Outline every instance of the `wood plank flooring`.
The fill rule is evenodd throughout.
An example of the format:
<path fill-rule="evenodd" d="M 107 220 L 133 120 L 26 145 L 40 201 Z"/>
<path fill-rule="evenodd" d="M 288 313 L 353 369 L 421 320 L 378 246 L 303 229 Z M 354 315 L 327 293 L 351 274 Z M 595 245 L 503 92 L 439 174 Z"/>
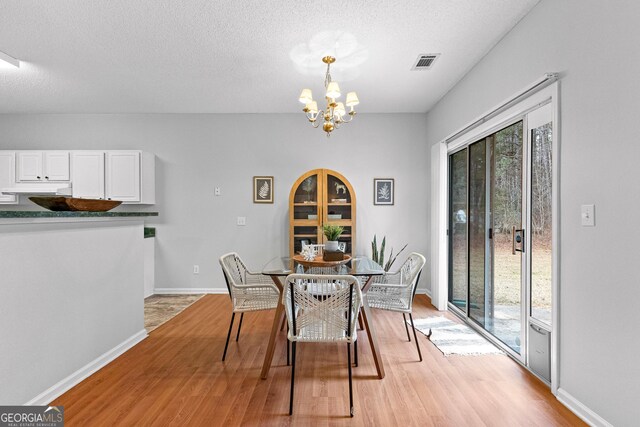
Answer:
<path fill-rule="evenodd" d="M 225 363 L 221 358 L 231 313 L 229 297 L 222 295 L 207 295 L 170 321 L 153 331 L 147 339 L 54 401 L 54 405 L 65 405 L 65 422 L 70 426 L 115 425 L 193 425 L 197 426 L 270 425 L 358 425 L 391 426 L 396 425 L 437 426 L 568 426 L 585 425 L 579 419 L 555 399 L 546 386 L 505 355 L 444 357 L 422 334 L 418 334 L 424 359 L 420 364 L 414 342 L 407 342 L 401 314 L 372 310 L 386 372 L 384 380 L 378 380 L 365 331 L 359 333 L 359 366 L 354 369 L 355 418 L 349 418 L 346 344 L 298 344 L 294 414 L 288 417 L 290 369 L 286 364 L 285 332 L 281 332 L 268 380 L 260 380 L 260 373 L 274 311 L 245 314 L 239 343 L 234 342 L 236 322 Z M 426 296 L 416 296 L 413 313 L 416 318 L 437 314 Z"/>

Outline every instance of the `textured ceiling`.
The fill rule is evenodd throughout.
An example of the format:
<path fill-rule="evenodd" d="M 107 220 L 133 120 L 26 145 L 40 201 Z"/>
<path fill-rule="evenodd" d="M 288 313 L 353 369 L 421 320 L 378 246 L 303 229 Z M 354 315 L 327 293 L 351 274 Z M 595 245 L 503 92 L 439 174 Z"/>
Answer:
<path fill-rule="evenodd" d="M 233 1 L 187 0 L 58 0 L 52 1 L 0 0 L 0 50 L 23 61 L 21 69 L 0 68 L 0 113 L 24 112 L 87 113 L 269 113 L 299 112 L 298 94 L 303 87 L 311 87 L 316 97 L 322 93 L 324 73 L 320 60 L 321 52 L 335 52 L 338 57 L 332 74 L 344 92 L 356 90 L 361 101 L 358 112 L 426 112 L 536 4 L 539 0 L 438 0 L 378 1 L 352 0 L 315 2 L 295 0 L 237 0 Z M 409 71 L 420 53 L 442 53 L 430 71 Z"/>

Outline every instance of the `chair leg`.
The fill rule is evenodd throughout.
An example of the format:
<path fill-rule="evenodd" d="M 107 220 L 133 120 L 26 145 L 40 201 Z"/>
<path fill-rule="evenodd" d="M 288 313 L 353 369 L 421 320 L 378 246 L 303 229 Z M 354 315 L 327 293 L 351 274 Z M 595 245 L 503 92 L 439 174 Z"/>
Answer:
<path fill-rule="evenodd" d="M 290 343 L 288 339 L 288 337 L 286 342 L 287 348 L 287 366 L 291 365 L 290 364 Z M 288 330 L 288 324 L 287 326 L 287 332 Z"/>
<path fill-rule="evenodd" d="M 351 344 L 347 342 L 348 356 L 348 365 L 349 387 L 349 391 L 350 413 L 350 417 L 354 416 L 353 396 L 352 383 L 352 377 L 351 356 Z"/>
<path fill-rule="evenodd" d="M 406 316 L 404 312 L 403 314 L 404 324 L 406 331 L 407 336 L 409 343 L 411 340 L 411 338 L 408 329 L 407 321 L 406 320 Z"/>
<path fill-rule="evenodd" d="M 409 314 L 413 330 L 414 339 L 416 343 L 417 349 L 419 356 L 420 361 L 424 360 L 422 358 L 420 347 L 417 338 L 415 328 L 413 320 L 412 315 L 410 312 Z"/>
<path fill-rule="evenodd" d="M 223 362 L 225 359 L 227 350 L 230 337 L 234 321 L 235 315 L 235 311 L 232 315 L 228 333 L 224 350 L 222 360 Z"/>
<path fill-rule="evenodd" d="M 242 324 L 243 318 L 244 313 L 241 313 L 241 317 L 240 317 L 238 329 L 237 331 L 236 342 L 238 341 Z"/>
<path fill-rule="evenodd" d="M 359 311 L 358 316 L 358 322 L 359 330 L 363 330 L 364 329 L 363 324 L 362 315 Z"/>
<path fill-rule="evenodd" d="M 286 317 L 283 317 L 283 319 L 280 327 L 280 331 L 282 331 L 284 328 L 286 321 Z"/>
<path fill-rule="evenodd" d="M 292 341 L 292 362 L 291 377 L 290 398 L 290 402 L 289 415 L 292 415 L 293 410 L 294 388 L 295 367 L 296 357 L 296 341 Z"/>
<path fill-rule="evenodd" d="M 355 366 L 358 367 L 358 343 L 357 339 L 354 343 L 354 358 Z"/>

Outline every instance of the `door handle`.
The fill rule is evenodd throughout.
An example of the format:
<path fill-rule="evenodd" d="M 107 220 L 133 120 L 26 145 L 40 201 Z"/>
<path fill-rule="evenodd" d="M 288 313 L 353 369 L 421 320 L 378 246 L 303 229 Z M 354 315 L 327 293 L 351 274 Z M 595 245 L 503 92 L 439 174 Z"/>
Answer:
<path fill-rule="evenodd" d="M 524 252 L 525 250 L 524 237 L 524 229 L 516 229 L 514 225 L 512 228 L 512 255 L 516 255 L 516 251 L 519 252 Z M 516 243 L 521 244 L 520 248 L 516 248 Z"/>

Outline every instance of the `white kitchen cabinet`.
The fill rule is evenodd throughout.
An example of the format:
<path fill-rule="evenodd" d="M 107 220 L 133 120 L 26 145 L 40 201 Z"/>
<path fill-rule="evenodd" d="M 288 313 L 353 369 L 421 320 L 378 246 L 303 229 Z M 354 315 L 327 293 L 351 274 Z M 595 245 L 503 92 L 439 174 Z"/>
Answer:
<path fill-rule="evenodd" d="M 107 199 L 114 200 L 120 200 L 126 203 L 155 204 L 155 156 L 151 154 L 138 151 L 107 151 L 105 155 L 105 195 Z"/>
<path fill-rule="evenodd" d="M 0 189 L 14 187 L 15 183 L 15 152 L 9 151 L 2 151 L 0 154 Z M 0 204 L 18 204 L 18 196 L 16 195 L 2 194 L 0 191 Z"/>
<path fill-rule="evenodd" d="M 71 151 L 71 170 L 72 196 L 78 198 L 105 199 L 105 153 L 98 151 Z"/>
<path fill-rule="evenodd" d="M 17 182 L 62 182 L 70 180 L 70 173 L 69 152 L 65 151 L 25 151 L 16 153 L 17 169 Z"/>

